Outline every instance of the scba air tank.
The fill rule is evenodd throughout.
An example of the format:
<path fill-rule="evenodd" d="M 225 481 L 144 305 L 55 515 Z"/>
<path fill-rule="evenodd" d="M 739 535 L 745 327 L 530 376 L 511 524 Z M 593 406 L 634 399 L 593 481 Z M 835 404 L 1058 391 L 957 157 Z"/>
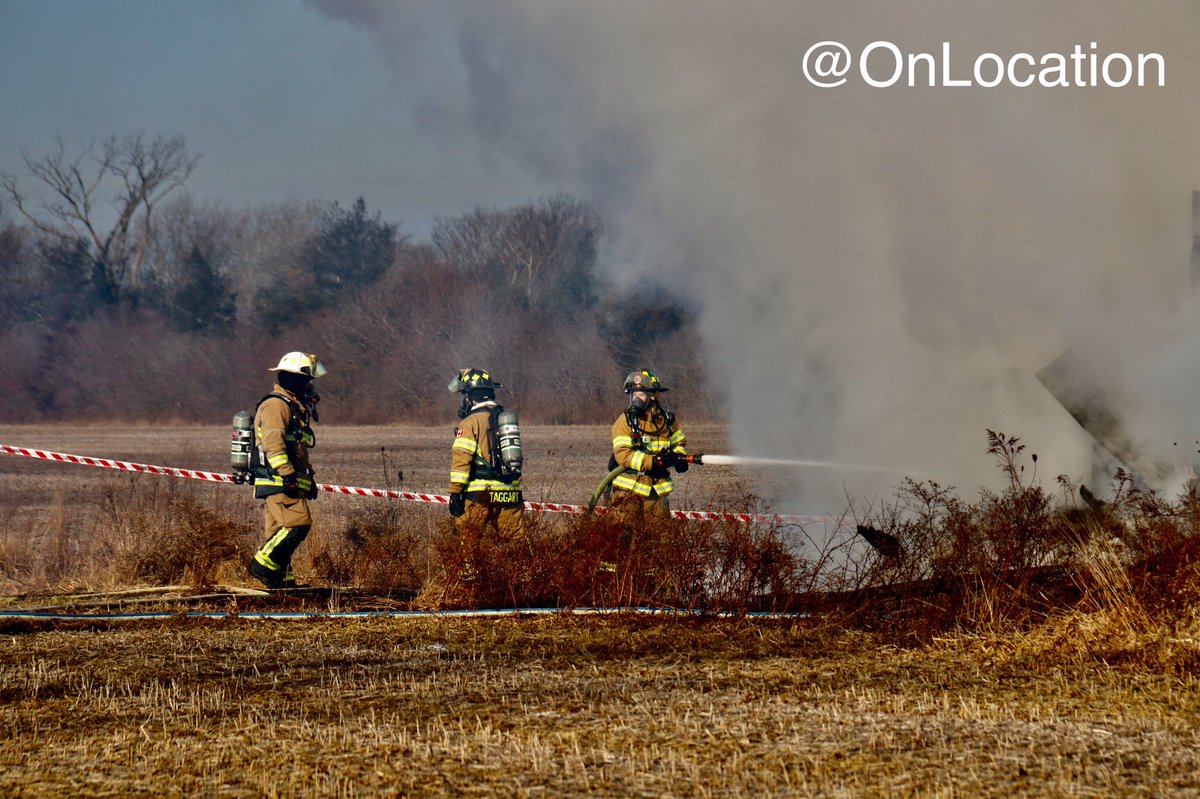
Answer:
<path fill-rule="evenodd" d="M 245 411 L 239 411 L 234 415 L 232 425 L 231 452 L 231 467 L 236 476 L 244 476 L 250 472 L 251 464 L 251 453 L 253 444 L 252 427 L 252 420 L 250 414 Z"/>
<path fill-rule="evenodd" d="M 502 410 L 496 418 L 498 443 L 502 463 L 505 469 L 511 473 L 520 474 L 523 464 L 523 454 L 517 414 L 510 410 Z"/>

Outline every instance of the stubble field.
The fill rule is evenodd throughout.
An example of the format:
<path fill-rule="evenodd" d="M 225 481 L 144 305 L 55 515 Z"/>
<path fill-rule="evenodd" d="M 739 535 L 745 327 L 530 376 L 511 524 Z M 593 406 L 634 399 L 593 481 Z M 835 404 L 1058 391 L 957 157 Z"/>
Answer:
<path fill-rule="evenodd" d="M 427 796 L 1200 796 L 1200 649 L 1196 626 L 1131 624 L 1119 614 L 1065 610 L 1033 625 L 957 631 L 917 639 L 842 618 L 730 619 L 663 613 L 474 618 L 450 616 L 277 620 L 237 618 L 242 603 L 217 620 L 173 616 L 145 621 L 3 619 L 0 641 L 0 792 L 6 795 Z M 45 546 L 73 553 L 80 537 L 103 536 L 139 505 L 130 495 L 174 502 L 165 487 L 173 478 L 139 477 L 0 456 L 4 551 L 37 558 L 22 537 L 43 536 Z M 315 458 L 321 482 L 443 493 L 448 430 L 339 428 L 324 430 Z M 222 428 L 6 428 L 0 428 L 0 443 L 223 472 L 228 433 Z M 605 470 L 607 428 L 531 428 L 525 432 L 531 462 L 527 499 L 584 503 Z M 4 561 L 9 594 L 118 588 L 102 566 L 46 568 Z M 680 481 L 696 508 L 742 499 L 755 478 L 694 469 Z M 191 500 L 257 526 L 257 508 L 238 488 L 201 485 Z M 327 527 L 338 530 L 374 500 L 322 496 L 318 506 Z M 691 430 L 696 450 L 721 451 L 720 429 Z M 444 525 L 444 510 L 410 507 L 413 526 Z M 231 566 L 217 576 L 229 585 L 253 585 Z M 318 612 L 328 609 L 279 598 L 279 609 Z"/>

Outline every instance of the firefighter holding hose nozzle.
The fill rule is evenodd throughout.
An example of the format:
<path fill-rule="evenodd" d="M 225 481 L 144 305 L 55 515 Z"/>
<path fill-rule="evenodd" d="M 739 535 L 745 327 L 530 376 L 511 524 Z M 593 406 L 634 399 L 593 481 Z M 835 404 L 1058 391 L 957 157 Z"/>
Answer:
<path fill-rule="evenodd" d="M 609 464 L 610 470 L 625 469 L 612 478 L 613 493 L 609 506 L 613 511 L 632 518 L 670 518 L 669 494 L 673 489 L 669 470 L 673 467 L 677 473 L 687 472 L 686 436 L 677 424 L 674 413 L 660 401 L 660 395 L 668 390 L 651 369 L 644 369 L 629 374 L 624 381 L 624 392 L 627 398 L 627 409 L 612 425 L 612 440 L 613 454 Z"/>

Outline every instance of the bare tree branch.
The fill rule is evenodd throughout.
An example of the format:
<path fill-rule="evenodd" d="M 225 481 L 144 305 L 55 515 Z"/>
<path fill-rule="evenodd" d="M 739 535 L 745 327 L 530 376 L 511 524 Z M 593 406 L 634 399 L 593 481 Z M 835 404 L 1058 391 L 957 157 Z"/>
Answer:
<path fill-rule="evenodd" d="M 598 234 L 601 229 L 601 220 L 588 206 L 565 194 L 558 194 L 531 204 L 507 210 L 476 210 L 463 217 L 436 220 L 432 233 L 432 241 L 439 254 L 469 274 L 486 278 L 490 269 L 498 266 L 505 270 L 505 282 L 522 295 L 527 305 L 532 306 L 557 293 L 554 282 L 568 278 L 571 272 L 580 268 L 580 245 L 586 237 Z"/>
<path fill-rule="evenodd" d="M 156 202 L 185 183 L 201 157 L 187 152 L 184 136 L 157 136 L 148 142 L 143 133 L 109 137 L 98 146 L 88 145 L 73 159 L 67 157 L 65 144 L 58 139 L 55 152 L 36 158 L 23 152 L 24 165 L 36 184 L 33 192 L 23 192 L 14 175 L 0 175 L 0 190 L 11 199 L 14 206 L 39 232 L 62 241 L 87 240 L 93 248 L 92 257 L 101 268 L 109 294 L 114 300 L 126 297 L 136 299 L 139 292 L 138 270 L 151 237 L 151 216 Z M 102 226 L 103 209 L 98 205 L 97 194 L 112 183 L 116 185 L 108 208 L 117 214 L 107 231 Z"/>

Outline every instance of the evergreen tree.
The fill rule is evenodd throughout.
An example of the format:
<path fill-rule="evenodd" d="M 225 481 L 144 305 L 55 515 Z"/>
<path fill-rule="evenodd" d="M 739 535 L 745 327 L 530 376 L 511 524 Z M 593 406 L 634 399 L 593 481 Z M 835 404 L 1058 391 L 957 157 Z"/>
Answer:
<path fill-rule="evenodd" d="M 307 243 L 302 256 L 302 268 L 312 276 L 310 296 L 302 300 L 302 305 L 313 309 L 332 305 L 345 293 L 373 284 L 394 262 L 398 239 L 397 226 L 383 222 L 378 211 L 373 217 L 368 215 L 364 199 L 360 197 L 349 209 L 343 210 L 336 202 L 325 217 L 322 230 Z"/>
<path fill-rule="evenodd" d="M 214 271 L 199 247 L 194 247 L 184 263 L 180 282 L 172 293 L 170 308 L 171 321 L 181 330 L 195 332 L 230 324 L 235 319 L 235 298 L 224 279 Z"/>

